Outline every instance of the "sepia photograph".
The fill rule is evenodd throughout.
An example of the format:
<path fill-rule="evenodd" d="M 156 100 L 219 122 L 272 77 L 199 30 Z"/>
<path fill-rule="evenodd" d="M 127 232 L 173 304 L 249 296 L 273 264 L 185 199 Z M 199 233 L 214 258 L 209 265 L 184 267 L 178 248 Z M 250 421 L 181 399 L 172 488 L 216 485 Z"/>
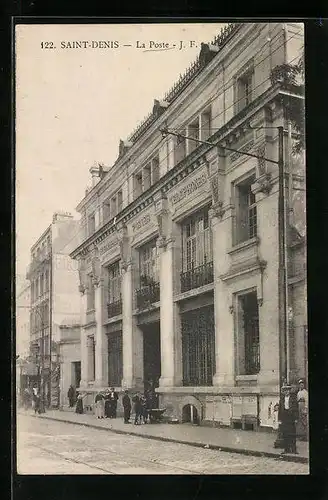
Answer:
<path fill-rule="evenodd" d="M 16 457 L 17 475 L 309 475 L 307 276 L 306 260 L 305 69 L 304 23 L 294 22 L 206 21 L 198 22 L 82 23 L 16 23 L 14 30 L 15 163 L 16 231 L 15 297 L 16 393 Z"/>

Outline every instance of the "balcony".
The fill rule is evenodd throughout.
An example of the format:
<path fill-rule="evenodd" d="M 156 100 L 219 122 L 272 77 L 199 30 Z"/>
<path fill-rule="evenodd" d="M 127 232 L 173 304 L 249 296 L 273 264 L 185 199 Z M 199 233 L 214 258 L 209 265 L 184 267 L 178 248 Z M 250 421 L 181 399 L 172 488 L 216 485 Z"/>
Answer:
<path fill-rule="evenodd" d="M 139 289 L 136 290 L 136 301 L 138 309 L 144 309 L 148 307 L 153 303 L 160 301 L 160 284 L 154 281 L 150 281 L 149 283 L 144 285 Z"/>
<path fill-rule="evenodd" d="M 210 262 L 205 263 L 197 267 L 187 271 L 181 273 L 180 277 L 181 277 L 181 293 L 212 283 L 214 280 L 213 265 L 213 261 Z"/>
<path fill-rule="evenodd" d="M 108 318 L 113 318 L 111 317 L 117 316 L 122 314 L 122 302 L 121 297 L 120 299 L 114 302 L 111 302 L 107 304 L 107 308 Z"/>

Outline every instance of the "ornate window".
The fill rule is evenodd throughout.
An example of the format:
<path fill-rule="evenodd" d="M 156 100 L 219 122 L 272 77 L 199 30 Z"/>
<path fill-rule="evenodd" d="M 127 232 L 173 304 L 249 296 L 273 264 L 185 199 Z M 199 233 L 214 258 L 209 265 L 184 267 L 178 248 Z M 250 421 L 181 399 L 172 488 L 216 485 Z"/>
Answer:
<path fill-rule="evenodd" d="M 122 313 L 121 288 L 121 280 L 119 260 L 108 267 L 108 289 L 107 287 L 108 298 L 107 303 L 108 317 L 116 316 Z"/>
<path fill-rule="evenodd" d="M 209 306 L 186 313 L 181 316 L 182 338 L 183 377 L 183 386 L 211 386 L 213 382 L 212 379 L 215 372 L 215 337 L 214 314 L 214 310 L 213 306 Z"/>
<path fill-rule="evenodd" d="M 139 272 L 140 288 L 136 291 L 137 305 L 138 308 L 142 308 L 146 307 L 150 304 L 159 301 L 160 297 L 159 272 L 159 262 L 157 256 L 156 240 L 153 240 L 139 249 Z"/>
<path fill-rule="evenodd" d="M 121 386 L 121 383 L 123 375 L 123 353 L 122 332 L 117 332 L 108 334 L 108 385 L 114 387 Z"/>
<path fill-rule="evenodd" d="M 253 91 L 254 69 L 251 67 L 246 71 L 238 78 L 236 82 L 236 91 L 235 95 L 236 103 L 235 101 L 236 106 L 236 110 L 239 112 L 240 111 L 250 104 L 253 98 Z"/>
<path fill-rule="evenodd" d="M 242 182 L 237 184 L 235 193 L 236 205 L 236 232 L 235 243 L 237 244 L 257 236 L 257 207 L 254 193 L 252 193 L 251 185 L 255 182 L 255 176 L 252 176 Z"/>
<path fill-rule="evenodd" d="M 257 295 L 256 291 L 249 292 L 238 295 L 238 326 L 237 351 L 238 375 L 252 375 L 257 374 L 260 370 L 260 350 L 259 327 L 259 317 Z"/>
<path fill-rule="evenodd" d="M 184 221 L 182 225 L 182 260 L 181 287 L 182 292 L 213 282 L 213 261 L 211 235 L 209 223 L 208 207 L 195 214 Z"/>

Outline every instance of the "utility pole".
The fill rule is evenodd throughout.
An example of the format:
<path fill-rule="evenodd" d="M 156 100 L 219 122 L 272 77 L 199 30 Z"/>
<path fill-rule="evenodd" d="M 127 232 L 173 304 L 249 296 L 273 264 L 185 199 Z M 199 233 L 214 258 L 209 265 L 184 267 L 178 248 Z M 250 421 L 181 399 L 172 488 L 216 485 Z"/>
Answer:
<path fill-rule="evenodd" d="M 278 170 L 279 182 L 278 209 L 278 230 L 279 252 L 278 291 L 279 289 L 279 312 L 280 352 L 280 383 L 287 382 L 289 381 L 289 374 L 287 368 L 287 284 L 286 253 L 286 225 L 285 196 L 284 147 L 284 129 L 281 125 L 278 129 L 278 162 L 279 172 Z"/>

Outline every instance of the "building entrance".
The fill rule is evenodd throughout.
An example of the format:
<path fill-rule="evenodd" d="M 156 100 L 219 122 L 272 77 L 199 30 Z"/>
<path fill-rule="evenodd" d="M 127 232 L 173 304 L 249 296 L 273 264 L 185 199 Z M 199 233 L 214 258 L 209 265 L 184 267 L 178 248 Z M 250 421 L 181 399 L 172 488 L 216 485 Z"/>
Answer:
<path fill-rule="evenodd" d="M 161 374 L 161 361 L 160 338 L 160 326 L 159 322 L 152 323 L 142 326 L 143 334 L 144 369 L 144 388 L 145 392 L 151 399 L 151 405 L 154 409 L 158 407 L 158 397 L 155 392 L 155 388 L 159 387 L 159 381 Z"/>

